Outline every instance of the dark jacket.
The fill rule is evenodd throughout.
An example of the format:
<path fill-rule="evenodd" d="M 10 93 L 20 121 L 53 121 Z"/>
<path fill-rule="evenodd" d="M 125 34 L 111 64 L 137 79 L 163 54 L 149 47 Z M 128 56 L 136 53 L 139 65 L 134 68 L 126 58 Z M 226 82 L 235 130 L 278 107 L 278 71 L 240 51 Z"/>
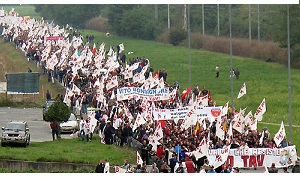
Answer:
<path fill-rule="evenodd" d="M 98 173 L 104 173 L 104 169 L 105 167 L 104 163 L 100 163 L 102 164 L 98 164 L 96 167 L 95 172 Z"/>

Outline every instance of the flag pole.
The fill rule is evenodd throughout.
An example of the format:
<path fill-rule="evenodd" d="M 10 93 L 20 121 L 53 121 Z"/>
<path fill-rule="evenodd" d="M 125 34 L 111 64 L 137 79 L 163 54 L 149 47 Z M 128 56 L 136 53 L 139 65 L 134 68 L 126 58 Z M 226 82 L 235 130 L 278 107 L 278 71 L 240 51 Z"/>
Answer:
<path fill-rule="evenodd" d="M 289 10 L 289 6 L 287 3 L 287 35 L 288 51 L 288 99 L 289 103 L 288 101 L 289 121 L 289 134 L 290 142 L 292 142 L 292 104 L 291 87 L 291 78 L 290 61 L 290 27 Z"/>

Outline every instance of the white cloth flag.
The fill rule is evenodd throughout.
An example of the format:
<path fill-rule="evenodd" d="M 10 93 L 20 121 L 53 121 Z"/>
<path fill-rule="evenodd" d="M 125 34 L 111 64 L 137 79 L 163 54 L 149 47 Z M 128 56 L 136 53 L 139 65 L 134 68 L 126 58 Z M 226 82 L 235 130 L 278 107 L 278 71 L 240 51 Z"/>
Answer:
<path fill-rule="evenodd" d="M 63 101 L 69 108 L 71 105 L 71 99 L 70 98 L 72 97 L 73 93 L 69 88 L 66 88 L 66 91 L 65 96 Z"/>
<path fill-rule="evenodd" d="M 124 46 L 122 42 L 119 46 L 119 52 L 120 54 L 123 50 L 124 52 Z"/>
<path fill-rule="evenodd" d="M 192 106 L 190 106 L 185 118 L 183 121 L 182 126 L 181 124 L 182 128 L 186 129 L 192 125 L 195 125 L 197 121 L 197 116 L 196 112 L 197 108 L 202 100 L 202 97 L 200 97 L 200 94 L 199 94 Z"/>
<path fill-rule="evenodd" d="M 154 133 L 154 139 L 158 141 L 159 140 L 162 138 L 163 138 L 163 129 L 162 131 L 161 123 L 158 123 L 158 124 Z"/>
<path fill-rule="evenodd" d="M 252 130 L 257 130 L 257 119 L 256 119 L 252 121 L 251 121 L 249 125 L 251 131 Z"/>
<path fill-rule="evenodd" d="M 206 138 L 204 137 L 195 151 L 193 151 L 193 153 L 197 161 L 200 157 L 201 158 L 205 156 L 207 156 L 208 147 L 206 142 Z"/>
<path fill-rule="evenodd" d="M 217 119 L 216 128 L 216 136 L 220 138 L 222 141 L 223 139 L 224 141 L 225 131 L 222 124 L 221 119 Z"/>
<path fill-rule="evenodd" d="M 279 145 L 286 136 L 286 134 L 283 121 L 282 122 L 279 130 L 276 134 L 275 133 L 274 140 L 277 146 Z"/>
<path fill-rule="evenodd" d="M 265 131 L 263 131 L 259 141 L 260 146 L 261 145 L 263 145 L 263 142 Z"/>
<path fill-rule="evenodd" d="M 217 168 L 226 162 L 229 154 L 229 152 L 231 145 L 230 145 L 225 149 L 224 149 L 221 151 L 220 152 L 221 154 L 216 156 L 216 158 L 213 166 L 215 167 L 213 168 Z"/>
<path fill-rule="evenodd" d="M 142 116 L 141 118 L 141 115 L 138 113 L 136 120 L 132 129 L 133 133 L 134 132 L 136 128 L 137 128 L 141 125 L 147 122 L 145 120 Z"/>
<path fill-rule="evenodd" d="M 246 94 L 246 84 L 244 83 L 241 88 L 239 92 L 237 97 L 238 99 L 242 97 L 242 96 Z"/>
<path fill-rule="evenodd" d="M 74 93 L 75 94 L 81 94 L 81 90 L 74 84 L 73 85 L 72 90 Z"/>
<path fill-rule="evenodd" d="M 255 118 L 259 121 L 261 121 L 263 117 L 263 115 L 266 111 L 266 106 L 265 97 L 257 109 L 255 115 L 254 113 L 254 118 Z"/>
<path fill-rule="evenodd" d="M 143 165 L 143 161 L 138 151 L 137 152 L 137 164 Z"/>
<path fill-rule="evenodd" d="M 157 146 L 159 143 L 159 141 L 162 137 L 163 139 L 163 133 L 162 128 L 160 122 L 157 126 L 155 131 L 152 137 L 149 136 L 149 142 L 152 146 L 152 150 L 155 151 L 157 150 Z"/>
<path fill-rule="evenodd" d="M 239 133 L 243 133 L 244 127 L 243 122 L 243 118 L 242 114 L 239 113 L 237 117 L 237 118 L 232 126 L 232 128 L 239 132 Z"/>
<path fill-rule="evenodd" d="M 253 119 L 252 111 L 248 111 L 250 112 L 245 116 L 244 121 L 244 123 L 245 125 L 250 124 L 252 123 Z"/>
<path fill-rule="evenodd" d="M 106 89 L 109 90 L 114 87 L 118 86 L 118 83 L 117 76 L 113 76 L 110 81 L 106 84 Z"/>
<path fill-rule="evenodd" d="M 232 140 L 233 136 L 232 126 L 232 122 L 231 121 L 228 129 L 228 133 L 227 131 L 228 135 L 229 136 L 225 139 L 230 142 Z"/>
<path fill-rule="evenodd" d="M 222 112 L 221 116 L 227 115 L 228 111 L 228 107 L 229 101 L 222 107 Z"/>

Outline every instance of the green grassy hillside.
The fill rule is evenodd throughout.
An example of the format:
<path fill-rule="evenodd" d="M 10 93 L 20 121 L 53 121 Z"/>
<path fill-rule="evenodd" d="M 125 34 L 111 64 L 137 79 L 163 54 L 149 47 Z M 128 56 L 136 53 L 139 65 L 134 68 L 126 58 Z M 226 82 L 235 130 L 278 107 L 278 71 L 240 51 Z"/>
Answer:
<path fill-rule="evenodd" d="M 288 109 L 288 69 L 283 65 L 272 63 L 268 63 L 254 59 L 233 56 L 233 66 L 241 71 L 240 80 L 234 79 L 234 105 L 237 110 L 247 107 L 246 114 L 251 110 L 253 114 L 261 102 L 265 97 L 266 101 L 267 111 L 264 115 L 263 122 L 278 124 L 282 121 L 287 125 L 289 120 Z M 111 45 L 118 45 L 123 42 L 125 49 L 124 53 L 133 52 L 133 54 L 127 55 L 127 62 L 131 58 L 139 56 L 144 56 L 150 60 L 150 63 L 154 70 L 166 69 L 168 73 L 167 82 L 172 84 L 174 80 L 178 80 L 181 87 L 181 92 L 185 88 L 189 86 L 188 81 L 188 72 L 189 68 L 188 61 L 188 49 L 184 47 L 177 47 L 152 41 L 139 40 L 115 36 L 112 33 L 108 39 L 105 34 L 89 30 L 81 30 L 82 36 L 90 35 L 94 35 L 98 47 L 102 42 L 106 43 L 106 50 Z M 191 63 L 190 69 L 191 71 L 191 87 L 198 83 L 202 89 L 204 86 L 211 91 L 214 101 L 219 105 L 224 105 L 227 101 L 231 101 L 231 91 L 229 74 L 230 68 L 230 55 L 191 49 L 190 51 Z M 292 111 L 293 125 L 300 126 L 300 110 L 298 109 L 300 105 L 300 95 L 297 94 L 300 87 L 300 70 L 291 69 L 292 97 Z M 293 141 L 299 149 L 300 143 L 300 138 L 298 135 L 300 132 L 299 127 L 292 127 Z M 273 137 L 279 128 L 279 125 L 268 125 L 258 122 L 259 128 L 267 125 Z M 247 94 L 239 99 L 236 98 L 241 87 L 244 82 L 247 84 Z M 24 60 L 24 54 L 17 52 L 13 52 L 14 56 L 9 56 L 15 60 Z M 220 77 L 215 79 L 214 69 L 216 65 L 220 65 Z M 46 85 L 54 90 L 58 90 L 45 82 L 41 80 L 41 85 Z M 289 139 L 289 127 L 285 126 L 286 132 Z M 7 49 L 14 51 L 12 46 L 6 45 Z M 27 71 L 27 66 L 22 66 L 23 70 Z"/>

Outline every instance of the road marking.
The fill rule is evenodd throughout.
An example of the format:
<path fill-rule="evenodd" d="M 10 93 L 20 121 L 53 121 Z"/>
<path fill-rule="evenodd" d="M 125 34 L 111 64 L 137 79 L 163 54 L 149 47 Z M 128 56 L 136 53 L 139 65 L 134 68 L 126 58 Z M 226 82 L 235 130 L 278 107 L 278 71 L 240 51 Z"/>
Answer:
<path fill-rule="evenodd" d="M 270 123 L 262 122 L 257 122 L 262 124 L 273 125 L 280 126 L 281 124 Z M 296 125 L 292 125 L 292 127 L 300 128 L 300 126 Z M 284 125 L 285 127 L 289 127 L 289 125 Z"/>

